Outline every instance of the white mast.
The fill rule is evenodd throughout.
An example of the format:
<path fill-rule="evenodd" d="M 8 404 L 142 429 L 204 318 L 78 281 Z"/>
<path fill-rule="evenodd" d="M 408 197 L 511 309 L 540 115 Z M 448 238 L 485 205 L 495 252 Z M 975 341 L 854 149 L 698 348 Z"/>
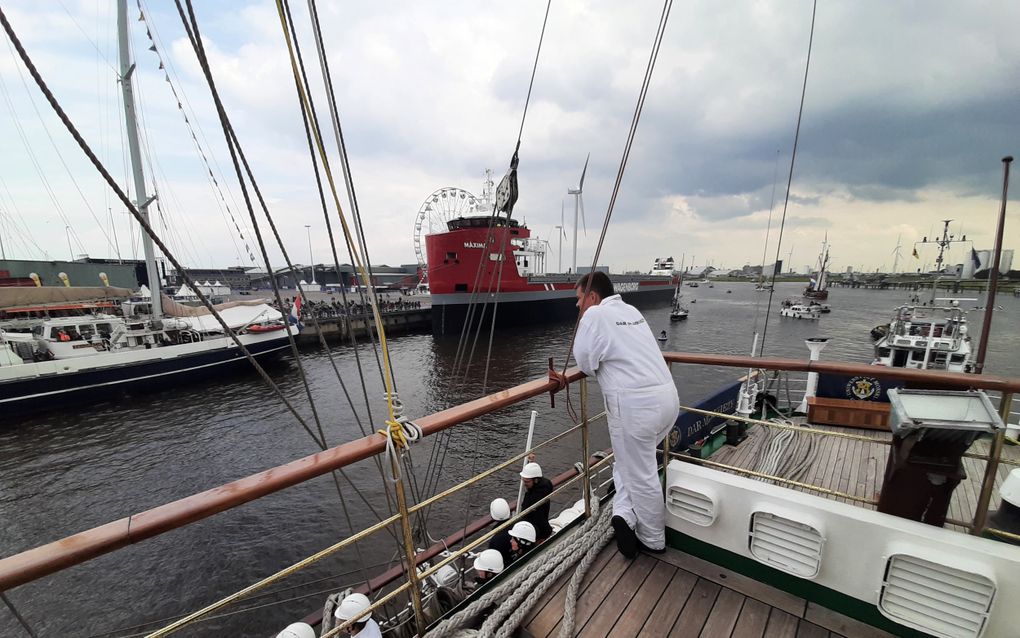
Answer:
<path fill-rule="evenodd" d="M 123 97 L 127 137 L 132 168 L 136 199 L 135 203 L 144 221 L 151 224 L 148 212 L 148 207 L 154 198 L 147 197 L 141 159 L 135 104 L 132 86 L 132 76 L 136 66 L 131 62 L 127 21 L 127 0 L 118 0 L 118 33 L 121 85 Z M 153 317 L 162 317 L 160 276 L 157 267 L 153 243 L 148 233 L 142 232 L 142 242 L 145 256 L 148 285 L 151 292 L 151 308 Z"/>

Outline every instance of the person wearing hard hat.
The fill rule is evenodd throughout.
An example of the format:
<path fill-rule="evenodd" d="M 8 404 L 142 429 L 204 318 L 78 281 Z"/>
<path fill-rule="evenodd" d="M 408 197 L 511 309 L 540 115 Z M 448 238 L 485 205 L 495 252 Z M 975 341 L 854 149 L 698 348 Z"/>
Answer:
<path fill-rule="evenodd" d="M 348 628 L 347 632 L 351 635 L 360 638 L 381 638 L 382 634 L 378 625 L 372 618 L 369 609 L 371 603 L 366 595 L 359 593 L 353 593 L 344 598 L 337 607 L 334 615 L 339 624 L 351 620 L 355 621 Z"/>
<path fill-rule="evenodd" d="M 314 629 L 309 625 L 299 621 L 288 626 L 278 634 L 276 638 L 317 638 L 317 635 Z"/>
<path fill-rule="evenodd" d="M 492 549 L 485 549 L 474 558 L 473 566 L 476 572 L 475 577 L 475 581 L 479 586 L 491 580 L 496 575 L 502 572 L 504 568 L 504 563 L 502 555 L 499 551 Z"/>
<path fill-rule="evenodd" d="M 503 558 L 504 565 L 508 565 L 514 558 L 511 538 L 508 531 L 504 529 L 497 532 L 490 540 L 488 545 L 489 549 L 494 549 L 500 552 Z M 490 505 L 490 514 L 495 526 L 499 526 L 503 521 L 509 520 L 511 514 L 508 502 L 502 498 L 495 498 Z"/>
<path fill-rule="evenodd" d="M 509 532 L 514 559 L 520 558 L 534 547 L 536 540 L 536 532 L 534 526 L 530 523 L 526 521 L 519 521 L 511 528 Z"/>
<path fill-rule="evenodd" d="M 611 280 L 605 273 L 596 271 L 582 276 L 576 284 L 577 305 L 580 315 L 573 351 L 578 366 L 586 375 L 597 379 L 604 397 L 611 442 L 615 458 L 613 473 L 615 491 L 612 522 L 619 550 L 626 558 L 633 558 L 639 549 L 657 552 L 665 551 L 665 504 L 657 467 L 656 448 L 673 426 L 679 412 L 679 401 L 676 387 L 651 330 L 641 313 L 615 294 Z M 557 381 L 559 390 L 566 386 L 565 375 L 550 369 L 549 379 Z"/>
<path fill-rule="evenodd" d="M 525 511 L 552 493 L 553 487 L 550 480 L 543 476 L 541 466 L 534 462 L 528 462 L 520 474 L 525 490 L 526 490 L 518 511 Z M 552 529 L 549 523 L 549 517 L 551 504 L 547 499 L 532 511 L 524 516 L 522 520 L 531 523 L 536 531 L 538 542 L 543 541 L 552 534 Z"/>

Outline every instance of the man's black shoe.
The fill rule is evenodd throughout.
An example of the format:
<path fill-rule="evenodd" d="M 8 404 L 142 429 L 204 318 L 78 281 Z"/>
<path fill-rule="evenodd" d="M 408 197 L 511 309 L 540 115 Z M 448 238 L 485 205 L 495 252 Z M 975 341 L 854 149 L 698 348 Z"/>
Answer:
<path fill-rule="evenodd" d="M 639 540 L 637 540 L 637 545 L 639 550 L 646 553 L 657 554 L 662 554 L 666 552 L 667 548 L 664 546 L 659 549 L 654 549 L 650 548 L 643 543 Z"/>
<path fill-rule="evenodd" d="M 639 543 L 635 533 L 621 516 L 613 516 L 611 521 L 614 531 L 618 549 L 627 559 L 632 559 L 636 557 Z"/>

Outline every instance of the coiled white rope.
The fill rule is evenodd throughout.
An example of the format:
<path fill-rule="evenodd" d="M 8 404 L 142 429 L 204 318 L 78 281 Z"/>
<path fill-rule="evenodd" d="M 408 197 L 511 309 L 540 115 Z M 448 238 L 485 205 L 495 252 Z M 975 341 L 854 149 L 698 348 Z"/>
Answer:
<path fill-rule="evenodd" d="M 543 598 L 546 591 L 577 563 L 569 585 L 564 603 L 564 614 L 559 636 L 563 637 L 572 634 L 575 620 L 575 609 L 580 582 L 598 554 L 613 535 L 610 523 L 612 508 L 604 505 L 600 513 L 598 499 L 592 498 L 593 515 L 568 538 L 544 554 L 541 561 L 531 561 L 527 569 L 520 569 L 509 578 L 428 632 L 427 638 L 465 638 L 473 636 L 494 636 L 498 638 L 509 638 L 534 606 Z M 494 604 L 498 604 L 479 630 L 462 629 L 463 625 Z"/>

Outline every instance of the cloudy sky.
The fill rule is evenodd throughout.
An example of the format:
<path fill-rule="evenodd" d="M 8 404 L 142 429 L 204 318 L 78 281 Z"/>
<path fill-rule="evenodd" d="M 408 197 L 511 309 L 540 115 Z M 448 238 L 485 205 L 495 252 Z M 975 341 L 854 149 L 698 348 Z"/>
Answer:
<path fill-rule="evenodd" d="M 1001 188 L 1001 156 L 1020 152 L 1020 2 L 820 2 L 801 135 L 780 255 L 799 271 L 814 260 L 826 232 L 832 245 L 833 268 L 892 269 L 897 238 L 903 243 L 900 270 L 931 266 L 936 251 L 922 246 L 914 260 L 911 246 L 947 218 L 980 249 L 991 247 Z M 810 26 L 811 4 L 808 0 L 714 2 L 695 0 L 675 3 L 601 261 L 616 269 L 648 269 L 659 254 L 732 268 L 760 261 L 775 187 L 774 220 L 767 261 L 775 256 Z M 541 1 L 337 3 L 319 0 L 320 17 L 373 263 L 412 263 L 414 218 L 429 194 L 446 185 L 480 193 L 486 167 L 502 175 L 513 151 L 545 4 Z M 522 141 L 518 216 L 552 244 L 551 264 L 557 264 L 556 226 L 565 201 L 569 234 L 574 201 L 565 192 L 576 185 L 585 157 L 592 154 L 584 191 L 588 232 L 579 241 L 579 261 L 589 260 L 609 198 L 662 4 L 556 0 L 553 4 Z M 172 2 L 143 2 L 145 23 L 131 0 L 131 27 L 149 170 L 160 194 L 160 230 L 185 263 L 203 267 L 251 264 L 231 215 L 251 244 L 251 230 L 209 94 Z M 57 121 L 6 43 L 0 49 L 0 135 L 0 234 L 8 257 L 61 259 L 84 252 L 92 256 L 140 255 L 136 230 Z M 218 87 L 294 262 L 308 263 L 307 224 L 316 263 L 332 261 L 275 3 L 205 0 L 195 3 Z M 114 4 L 111 0 L 10 1 L 3 9 L 58 98 L 115 176 L 126 182 L 126 156 L 119 105 Z M 1005 247 L 1020 249 L 1020 184 L 1014 184 Z M 223 191 L 212 186 L 170 86 L 175 89 Z M 293 0 L 295 19 L 309 64 L 313 47 L 306 4 Z M 962 261 L 970 244 L 950 252 L 950 261 Z M 149 51 L 148 25 L 159 54 Z M 319 88 L 318 65 L 308 71 Z"/>

